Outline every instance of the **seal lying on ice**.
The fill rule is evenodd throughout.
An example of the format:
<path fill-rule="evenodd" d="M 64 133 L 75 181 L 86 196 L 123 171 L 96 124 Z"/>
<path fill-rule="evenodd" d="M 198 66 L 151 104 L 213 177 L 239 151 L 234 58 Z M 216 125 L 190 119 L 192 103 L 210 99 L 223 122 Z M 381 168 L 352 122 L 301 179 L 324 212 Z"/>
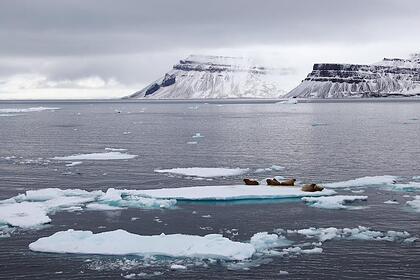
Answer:
<path fill-rule="evenodd" d="M 308 184 L 304 185 L 301 189 L 302 191 L 309 192 L 313 192 L 322 191 L 324 188 L 320 186 L 319 186 L 316 184 Z"/>
<path fill-rule="evenodd" d="M 276 179 L 274 178 L 272 179 L 270 178 L 266 180 L 267 184 L 267 185 L 272 186 L 294 186 L 296 179 L 290 179 L 280 182 Z"/>
<path fill-rule="evenodd" d="M 259 185 L 259 182 L 253 179 L 250 179 L 247 178 L 243 179 L 243 180 L 246 186 L 247 185 Z"/>

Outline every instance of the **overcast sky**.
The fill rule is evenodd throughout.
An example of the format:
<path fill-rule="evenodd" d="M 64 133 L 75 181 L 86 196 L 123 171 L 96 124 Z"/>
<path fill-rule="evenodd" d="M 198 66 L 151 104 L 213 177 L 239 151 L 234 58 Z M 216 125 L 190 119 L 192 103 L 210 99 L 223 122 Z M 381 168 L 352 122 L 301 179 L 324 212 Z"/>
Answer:
<path fill-rule="evenodd" d="M 300 82 L 312 68 L 314 62 L 374 63 L 385 57 L 407 57 L 411 53 L 420 51 L 420 0 L 253 0 L 146 0 L 142 1 L 120 0 L 0 0 L 0 99 L 27 98 L 104 98 L 125 96 L 141 88 L 164 74 L 179 60 L 191 54 L 204 54 L 248 56 L 267 66 L 288 67 L 294 69 L 284 86 L 287 91 Z"/>

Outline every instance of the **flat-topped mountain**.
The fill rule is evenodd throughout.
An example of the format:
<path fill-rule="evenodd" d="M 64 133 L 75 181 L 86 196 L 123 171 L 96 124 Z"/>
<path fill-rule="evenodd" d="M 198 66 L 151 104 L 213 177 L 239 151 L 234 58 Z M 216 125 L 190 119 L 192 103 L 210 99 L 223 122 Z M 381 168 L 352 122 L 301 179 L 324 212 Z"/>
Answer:
<path fill-rule="evenodd" d="M 312 98 L 336 98 L 359 97 L 377 97 L 400 96 L 413 96 L 420 95 L 420 54 L 413 54 L 409 59 L 389 58 L 385 58 L 380 62 L 369 65 L 345 64 L 315 64 L 311 73 L 303 80 L 301 84 L 287 94 L 286 97 Z"/>
<path fill-rule="evenodd" d="M 283 75 L 285 70 L 275 69 L 254 65 L 250 59 L 239 57 L 211 56 L 192 55 L 176 64 L 170 71 L 166 73 L 159 79 L 155 81 L 143 89 L 127 97 L 128 98 L 176 99 L 192 99 L 215 98 L 275 98 L 280 97 L 286 94 L 279 83 L 279 75 Z"/>

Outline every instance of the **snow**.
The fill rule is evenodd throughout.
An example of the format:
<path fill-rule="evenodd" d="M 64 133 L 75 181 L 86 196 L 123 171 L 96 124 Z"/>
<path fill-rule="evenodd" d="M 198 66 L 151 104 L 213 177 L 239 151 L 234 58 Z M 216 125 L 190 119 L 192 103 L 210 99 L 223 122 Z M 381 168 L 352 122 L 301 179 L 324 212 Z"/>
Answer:
<path fill-rule="evenodd" d="M 127 190 L 127 193 L 153 198 L 160 199 L 192 200 L 230 200 L 253 199 L 269 199 L 292 198 L 311 196 L 322 196 L 335 194 L 335 191 L 326 189 L 320 192 L 302 192 L 299 187 L 272 187 L 264 185 L 255 186 L 237 185 L 224 185 L 222 186 L 207 186 L 193 187 L 171 188 L 154 189 L 144 190 Z"/>
<path fill-rule="evenodd" d="M 415 199 L 411 201 L 407 201 L 407 205 L 408 205 L 413 208 L 416 212 L 420 212 L 420 196 L 418 195 L 413 198 Z"/>
<path fill-rule="evenodd" d="M 396 176 L 386 175 L 382 175 L 384 176 L 369 176 L 355 179 L 351 180 L 324 184 L 323 185 L 328 188 L 345 188 L 356 187 L 367 186 L 382 185 L 386 185 L 393 184 L 397 178 Z"/>
<path fill-rule="evenodd" d="M 125 153 L 117 152 L 101 152 L 103 153 L 99 153 L 79 154 L 74 155 L 59 157 L 55 157 L 51 159 L 56 160 L 71 161 L 76 160 L 117 160 L 132 159 L 138 156 Z"/>
<path fill-rule="evenodd" d="M 121 255 L 158 256 L 200 258 L 209 258 L 231 260 L 242 260 L 250 258 L 255 253 L 255 249 L 251 244 L 232 241 L 218 234 L 211 234 L 202 236 L 179 234 L 143 236 L 131 233 L 121 229 L 113 231 L 98 233 L 95 234 L 90 231 L 81 231 L 71 229 L 58 232 L 48 237 L 41 238 L 29 245 L 30 250 L 39 252 L 62 253 L 92 254 L 107 255 Z"/>
<path fill-rule="evenodd" d="M 48 110 L 58 110 L 61 108 L 49 107 L 31 107 L 29 108 L 10 108 L 0 109 L 0 113 L 21 113 L 34 112 L 38 112 Z"/>
<path fill-rule="evenodd" d="M 168 173 L 187 176 L 200 177 L 207 178 L 216 177 L 220 177 L 237 176 L 246 173 L 250 169 L 232 168 L 208 168 L 193 167 L 189 168 L 184 168 L 162 169 L 157 169 L 153 171 L 160 173 Z"/>
<path fill-rule="evenodd" d="M 66 163 L 66 167 L 71 167 L 79 165 L 83 163 L 84 162 L 78 161 L 74 161 L 76 162 L 71 162 L 67 164 Z"/>
<path fill-rule="evenodd" d="M 356 207 L 352 206 L 344 205 L 345 203 L 349 203 L 357 201 L 363 201 L 367 200 L 368 196 L 362 196 L 340 195 L 335 195 L 337 196 L 321 197 L 303 197 L 302 200 L 307 203 L 309 203 L 309 206 L 320 208 L 329 209 L 357 209 L 361 207 Z"/>
<path fill-rule="evenodd" d="M 407 242 L 412 240 L 409 233 L 405 231 L 401 232 L 392 230 L 384 232 L 371 230 L 367 227 L 359 226 L 355 228 L 345 228 L 341 229 L 333 227 L 325 228 L 315 228 L 313 227 L 305 229 L 295 230 L 289 230 L 288 233 L 296 233 L 304 236 L 308 238 L 315 238 L 322 242 L 330 240 L 357 240 L 380 241 L 403 241 Z"/>

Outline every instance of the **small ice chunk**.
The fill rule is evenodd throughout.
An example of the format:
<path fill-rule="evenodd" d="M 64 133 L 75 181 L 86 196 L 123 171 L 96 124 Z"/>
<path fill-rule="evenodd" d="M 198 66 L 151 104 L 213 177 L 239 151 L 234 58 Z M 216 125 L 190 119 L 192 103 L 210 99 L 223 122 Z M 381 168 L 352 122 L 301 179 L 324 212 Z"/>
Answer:
<path fill-rule="evenodd" d="M 121 148 L 114 148 L 108 147 L 110 148 L 105 148 L 106 151 L 117 152 L 122 152 L 127 151 L 127 149 Z"/>
<path fill-rule="evenodd" d="M 395 200 L 388 200 L 383 203 L 385 204 L 399 204 L 399 202 Z"/>
<path fill-rule="evenodd" d="M 187 142 L 187 144 L 192 145 L 194 145 L 198 143 L 199 142 L 194 141 L 191 141 Z"/>
<path fill-rule="evenodd" d="M 31 107 L 29 108 L 12 108 L 0 109 L 0 113 L 20 113 L 35 112 L 39 112 L 49 110 L 58 110 L 61 108 L 51 107 Z"/>
<path fill-rule="evenodd" d="M 279 247 L 283 247 L 288 246 L 293 243 L 293 242 L 280 235 L 274 234 L 270 234 L 267 232 L 260 232 L 255 234 L 251 237 L 250 243 L 251 243 L 254 247 L 257 251 L 262 251 L 273 248 Z"/>
<path fill-rule="evenodd" d="M 298 100 L 295 98 L 289 98 L 289 99 L 277 102 L 276 104 L 298 104 Z"/>
<path fill-rule="evenodd" d="M 415 180 L 420 180 L 420 176 L 413 176 L 412 179 Z"/>
<path fill-rule="evenodd" d="M 73 167 L 81 164 L 84 162 L 78 161 L 74 161 L 76 162 L 71 162 L 67 164 L 66 163 L 66 167 Z"/>
<path fill-rule="evenodd" d="M 200 177 L 206 178 L 215 177 L 220 177 L 237 176 L 246 173 L 249 169 L 233 168 L 208 168 L 193 167 L 189 168 L 184 168 L 162 169 L 157 169 L 153 171 L 160 173 L 167 173 L 187 176 Z"/>
<path fill-rule="evenodd" d="M 191 137 L 194 138 L 203 138 L 204 136 L 200 134 L 202 133 L 194 133 L 196 134 Z"/>
<path fill-rule="evenodd" d="M 416 212 L 420 212 L 420 195 L 416 195 L 414 198 L 414 200 L 408 201 L 407 200 L 407 205 L 408 205 L 413 208 Z"/>
<path fill-rule="evenodd" d="M 368 196 L 361 196 L 341 195 L 335 195 L 337 196 L 319 197 L 304 197 L 301 199 L 305 202 L 309 203 L 309 206 L 320 208 L 329 209 L 355 209 L 355 207 L 344 205 L 345 203 L 349 203 L 357 201 L 363 201 L 367 200 Z"/>
<path fill-rule="evenodd" d="M 78 154 L 74 155 L 59 157 L 55 157 L 51 159 L 56 160 L 62 160 L 66 161 L 79 160 L 115 160 L 132 159 L 138 156 L 125 153 L 117 152 L 104 152 L 102 153 Z"/>
<path fill-rule="evenodd" d="M 232 241 L 218 234 L 211 234 L 203 236 L 179 234 L 143 236 L 131 233 L 121 229 L 113 231 L 98 233 L 95 234 L 90 231 L 71 230 L 58 232 L 48 237 L 41 238 L 29 245 L 30 250 L 39 252 L 62 253 L 90 254 L 109 255 L 128 255 L 182 257 L 193 258 L 209 258 L 231 260 L 242 260 L 250 258 L 255 253 L 255 249 L 251 244 Z"/>
<path fill-rule="evenodd" d="M 272 165 L 271 167 L 263 168 L 259 168 L 254 171 L 255 173 L 259 173 L 275 171 L 279 171 L 284 169 L 284 167 L 277 165 Z"/>
<path fill-rule="evenodd" d="M 393 184 L 392 187 L 394 190 L 399 191 L 406 191 L 408 192 L 413 191 L 420 190 L 420 182 L 409 182 L 407 183 L 403 183 Z"/>
<path fill-rule="evenodd" d="M 177 264 L 173 264 L 169 267 L 173 270 L 186 270 L 187 268 L 186 266 Z"/>
<path fill-rule="evenodd" d="M 339 182 L 330 183 L 322 184 L 326 187 L 329 188 L 342 188 L 357 187 L 364 186 L 383 185 L 387 185 L 395 183 L 397 176 L 385 175 L 383 176 L 369 176 L 351 180 Z"/>

